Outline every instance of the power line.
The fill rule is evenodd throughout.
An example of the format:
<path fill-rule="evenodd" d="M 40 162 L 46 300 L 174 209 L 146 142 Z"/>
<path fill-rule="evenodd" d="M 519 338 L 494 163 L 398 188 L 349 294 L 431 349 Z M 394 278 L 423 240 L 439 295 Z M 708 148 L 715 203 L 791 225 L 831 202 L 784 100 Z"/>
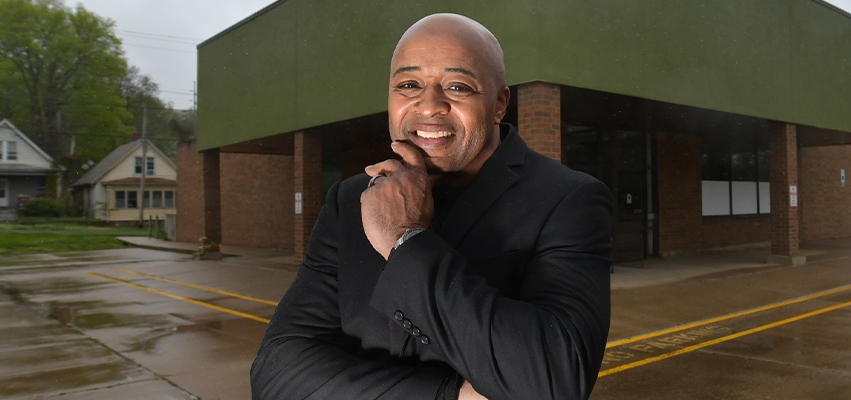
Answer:
<path fill-rule="evenodd" d="M 148 40 L 153 40 L 165 42 L 172 43 L 195 46 L 199 43 L 198 42 L 192 41 L 176 40 L 170 39 L 166 39 L 141 35 L 131 34 L 125 34 L 120 35 L 130 38 Z"/>
<path fill-rule="evenodd" d="M 129 34 L 141 35 L 155 37 L 159 38 L 176 39 L 189 40 L 201 43 L 202 39 L 193 38 L 177 36 L 163 35 L 151 33 L 135 31 L 115 29 L 116 32 L 121 32 Z"/>
<path fill-rule="evenodd" d="M 137 47 L 155 49 L 169 51 L 185 53 L 192 54 L 197 54 L 197 52 L 196 51 L 192 51 L 176 49 L 151 46 L 136 44 L 126 43 L 122 44 L 126 46 Z"/>
<path fill-rule="evenodd" d="M 186 93 L 187 92 L 183 92 L 164 90 L 158 90 L 163 93 L 167 93 L 183 95 L 194 96 L 194 94 L 190 92 Z"/>

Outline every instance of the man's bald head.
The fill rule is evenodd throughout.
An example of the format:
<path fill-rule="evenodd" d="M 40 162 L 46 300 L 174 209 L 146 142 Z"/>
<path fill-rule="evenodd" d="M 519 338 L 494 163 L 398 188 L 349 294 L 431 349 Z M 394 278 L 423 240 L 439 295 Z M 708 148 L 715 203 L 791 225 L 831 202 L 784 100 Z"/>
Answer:
<path fill-rule="evenodd" d="M 466 17 L 452 14 L 435 14 L 422 19 L 409 28 L 401 38 L 391 59 L 388 99 L 388 118 L 391 140 L 409 143 L 422 152 L 427 170 L 434 176 L 441 176 L 445 183 L 468 184 L 500 144 L 500 123 L 506 112 L 511 93 L 505 84 L 505 69 L 502 50 L 493 34 L 480 24 Z"/>
<path fill-rule="evenodd" d="M 478 59 L 477 62 L 484 64 L 493 75 L 494 83 L 497 89 L 504 87 L 506 83 L 506 71 L 503 51 L 496 37 L 484 26 L 475 20 L 461 15 L 448 13 L 441 13 L 427 16 L 414 23 L 401 37 L 394 52 L 394 58 L 400 49 L 408 41 L 430 36 L 450 37 L 460 42 L 474 53 Z"/>

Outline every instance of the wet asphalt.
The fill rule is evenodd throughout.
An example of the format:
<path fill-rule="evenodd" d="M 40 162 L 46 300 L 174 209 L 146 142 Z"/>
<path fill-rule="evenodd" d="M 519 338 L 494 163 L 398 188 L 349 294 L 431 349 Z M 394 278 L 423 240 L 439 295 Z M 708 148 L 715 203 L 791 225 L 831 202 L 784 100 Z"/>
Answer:
<path fill-rule="evenodd" d="M 163 244 L 181 252 L 139 248 L 9 257 L 0 257 L 0 399 L 249 399 L 248 370 L 275 304 L 293 280 L 297 266 L 286 252 L 225 248 L 226 258 L 215 261 L 194 260 L 187 252 L 195 245 Z M 655 260 L 616 266 L 612 284 L 613 315 L 606 360 L 591 399 L 842 399 L 851 397 L 851 239 L 805 244 L 802 252 L 808 256 L 808 264 L 799 268 L 766 264 L 767 248 Z M 146 243 L 155 249 L 159 242 Z"/>

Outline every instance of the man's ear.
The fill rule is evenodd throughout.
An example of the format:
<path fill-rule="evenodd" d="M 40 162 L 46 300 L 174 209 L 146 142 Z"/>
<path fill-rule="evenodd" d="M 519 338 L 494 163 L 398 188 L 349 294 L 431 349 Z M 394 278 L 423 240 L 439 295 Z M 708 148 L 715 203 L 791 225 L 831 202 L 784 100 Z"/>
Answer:
<path fill-rule="evenodd" d="M 495 125 L 498 125 L 504 117 L 506 113 L 510 98 L 510 90 L 506 85 L 499 91 L 496 102 L 495 115 Z"/>

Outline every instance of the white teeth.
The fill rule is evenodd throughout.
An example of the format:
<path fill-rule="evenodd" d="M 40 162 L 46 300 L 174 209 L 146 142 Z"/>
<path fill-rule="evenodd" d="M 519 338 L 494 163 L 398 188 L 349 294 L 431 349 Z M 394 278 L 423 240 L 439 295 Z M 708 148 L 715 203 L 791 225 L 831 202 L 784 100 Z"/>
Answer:
<path fill-rule="evenodd" d="M 433 139 L 447 137 L 451 136 L 451 132 L 443 131 L 433 132 L 417 130 L 416 132 L 418 136 L 423 137 L 421 138 Z"/>

